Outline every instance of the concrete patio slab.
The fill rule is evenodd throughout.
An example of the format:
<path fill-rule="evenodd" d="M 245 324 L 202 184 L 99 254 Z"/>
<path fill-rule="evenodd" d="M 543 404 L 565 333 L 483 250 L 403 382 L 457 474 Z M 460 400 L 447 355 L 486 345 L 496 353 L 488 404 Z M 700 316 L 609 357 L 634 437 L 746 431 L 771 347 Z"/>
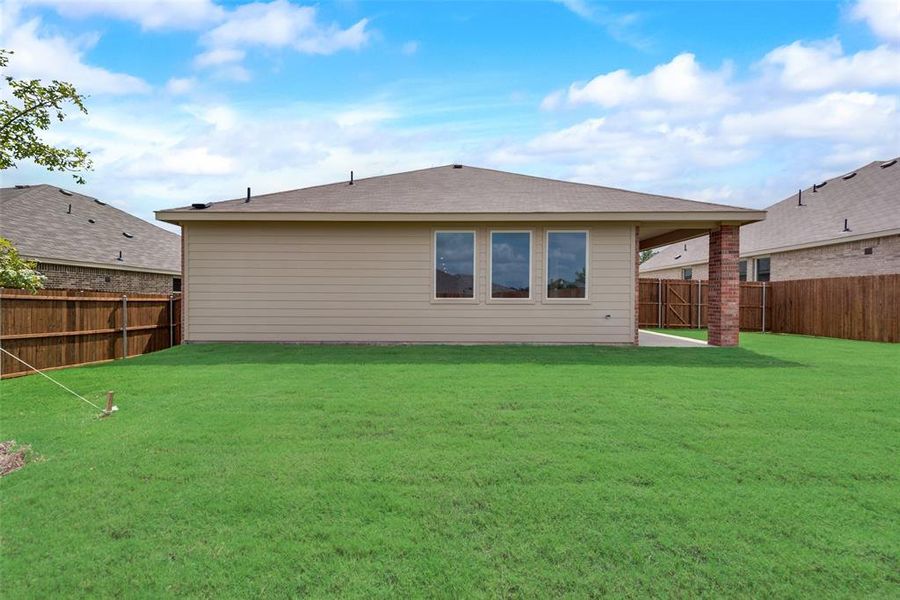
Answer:
<path fill-rule="evenodd" d="M 706 341 L 677 336 L 661 333 L 643 330 L 639 330 L 639 346 L 654 347 L 709 347 Z"/>

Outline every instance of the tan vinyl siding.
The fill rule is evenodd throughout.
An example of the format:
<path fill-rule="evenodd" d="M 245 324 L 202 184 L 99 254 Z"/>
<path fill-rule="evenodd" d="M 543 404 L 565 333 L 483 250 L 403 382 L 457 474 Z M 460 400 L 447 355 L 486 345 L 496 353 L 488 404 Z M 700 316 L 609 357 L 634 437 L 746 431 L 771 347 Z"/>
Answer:
<path fill-rule="evenodd" d="M 631 343 L 633 336 L 634 293 L 634 226 L 626 223 L 544 224 L 501 223 L 476 226 L 476 300 L 433 299 L 433 232 L 446 229 L 474 229 L 470 224 L 370 223 L 366 224 L 250 222 L 242 223 L 185 223 L 187 307 L 186 340 L 191 341 L 376 342 L 444 342 Z M 589 230 L 588 299 L 564 303 L 545 300 L 544 262 L 545 230 Z M 489 300 L 488 257 L 489 231 L 505 229 L 532 230 L 533 300 Z"/>

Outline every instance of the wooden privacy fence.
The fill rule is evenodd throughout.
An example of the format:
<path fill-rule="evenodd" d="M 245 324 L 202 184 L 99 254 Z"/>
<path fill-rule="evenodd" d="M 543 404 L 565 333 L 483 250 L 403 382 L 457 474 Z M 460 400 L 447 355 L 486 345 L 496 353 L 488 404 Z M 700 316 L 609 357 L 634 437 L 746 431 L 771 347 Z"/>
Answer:
<path fill-rule="evenodd" d="M 45 369 L 111 360 L 160 350 L 179 344 L 181 339 L 181 295 L 121 294 L 109 292 L 62 290 L 41 290 L 34 294 L 19 290 L 2 289 L 0 293 L 0 344 L 6 350 L 39 369 Z M 0 353 L 0 378 L 26 374 L 32 371 L 4 353 Z"/>
<path fill-rule="evenodd" d="M 884 342 L 900 342 L 900 274 L 771 282 L 772 301 L 771 324 L 772 331 L 809 335 Z"/>
<path fill-rule="evenodd" d="M 708 281 L 691 280 L 641 279 L 639 297 L 639 327 L 689 328 L 703 328 L 707 326 L 708 304 Z M 769 284 L 760 282 L 740 282 L 740 329 L 750 331 L 771 331 L 772 306 L 769 297 Z"/>
<path fill-rule="evenodd" d="M 747 331 L 766 331 L 884 342 L 900 342 L 900 274 L 768 282 L 740 282 L 740 329 Z M 706 328 L 707 321 L 708 281 L 641 279 L 639 290 L 639 327 Z"/>

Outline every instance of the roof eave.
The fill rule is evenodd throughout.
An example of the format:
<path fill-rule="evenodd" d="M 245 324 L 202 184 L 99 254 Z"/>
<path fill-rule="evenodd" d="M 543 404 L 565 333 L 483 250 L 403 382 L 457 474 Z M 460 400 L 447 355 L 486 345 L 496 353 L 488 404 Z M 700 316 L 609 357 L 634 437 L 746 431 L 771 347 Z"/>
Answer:
<path fill-rule="evenodd" d="M 174 270 L 162 268 L 123 264 L 121 263 L 103 263 L 73 260 L 50 257 L 45 257 L 29 254 L 22 257 L 40 263 L 111 270 L 138 272 L 176 276 L 181 276 L 180 270 Z"/>
<path fill-rule="evenodd" d="M 576 221 L 679 222 L 698 222 L 741 225 L 765 219 L 765 211 L 748 210 L 666 211 L 647 212 L 635 211 L 595 212 L 535 212 L 503 213 L 445 213 L 327 212 L 244 211 L 201 210 L 165 210 L 154 213 L 157 220 L 174 224 L 197 221 L 295 221 L 318 222 L 427 222 L 444 221 L 467 222 L 502 221 Z"/>

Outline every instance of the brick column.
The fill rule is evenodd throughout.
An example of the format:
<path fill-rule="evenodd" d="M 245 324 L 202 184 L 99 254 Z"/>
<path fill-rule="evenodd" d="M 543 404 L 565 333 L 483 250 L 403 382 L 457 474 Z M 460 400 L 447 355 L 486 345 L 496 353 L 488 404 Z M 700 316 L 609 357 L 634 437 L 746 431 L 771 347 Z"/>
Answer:
<path fill-rule="evenodd" d="M 734 225 L 722 225 L 718 230 L 709 232 L 709 279 L 708 302 L 708 344 L 718 346 L 738 346 L 740 287 L 738 266 L 739 260 L 739 227 Z"/>

